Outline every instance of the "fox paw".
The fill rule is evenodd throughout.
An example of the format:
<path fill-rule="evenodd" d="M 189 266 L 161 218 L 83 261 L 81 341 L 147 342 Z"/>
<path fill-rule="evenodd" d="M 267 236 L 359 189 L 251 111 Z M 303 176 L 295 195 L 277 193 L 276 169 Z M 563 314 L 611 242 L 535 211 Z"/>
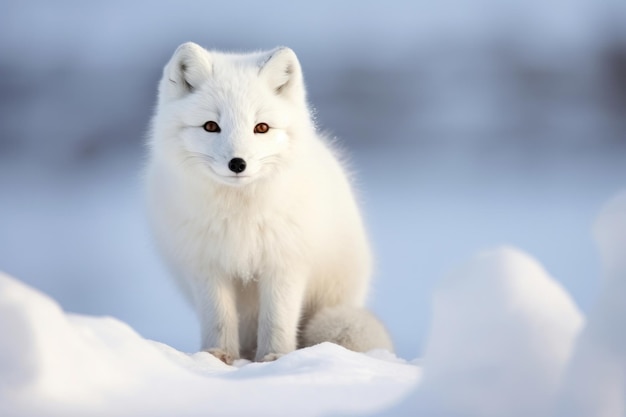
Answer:
<path fill-rule="evenodd" d="M 232 355 L 225 351 L 219 348 L 211 348 L 206 351 L 222 361 L 228 365 L 232 365 L 235 359 Z"/>
<path fill-rule="evenodd" d="M 264 362 L 271 362 L 276 360 L 283 356 L 283 354 L 277 353 L 271 353 L 266 355 L 259 361 Z"/>

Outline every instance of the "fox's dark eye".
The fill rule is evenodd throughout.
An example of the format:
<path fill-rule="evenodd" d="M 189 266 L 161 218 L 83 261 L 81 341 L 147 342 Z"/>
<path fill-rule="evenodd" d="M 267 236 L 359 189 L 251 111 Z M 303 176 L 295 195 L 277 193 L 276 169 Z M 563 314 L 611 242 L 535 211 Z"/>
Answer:
<path fill-rule="evenodd" d="M 216 122 L 212 121 L 207 121 L 203 126 L 204 130 L 208 132 L 217 133 L 221 131 L 220 127 L 219 126 Z"/>
<path fill-rule="evenodd" d="M 263 134 L 268 132 L 269 128 L 268 124 L 264 123 L 258 123 L 254 128 L 254 133 L 256 133 Z"/>

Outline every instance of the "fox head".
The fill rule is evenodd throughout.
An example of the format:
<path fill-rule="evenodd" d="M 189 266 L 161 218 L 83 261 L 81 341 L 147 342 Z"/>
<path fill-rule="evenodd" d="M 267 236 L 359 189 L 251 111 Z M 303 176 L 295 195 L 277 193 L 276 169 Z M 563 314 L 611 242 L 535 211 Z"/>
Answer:
<path fill-rule="evenodd" d="M 289 48 L 277 48 L 271 51 L 248 54 L 228 54 L 205 50 L 192 42 L 180 45 L 165 68 L 160 82 L 157 113 L 153 121 L 153 147 L 160 147 L 190 168 L 209 175 L 211 179 L 225 185 L 244 185 L 269 175 L 286 163 L 297 131 L 311 126 L 301 68 L 295 53 Z"/>

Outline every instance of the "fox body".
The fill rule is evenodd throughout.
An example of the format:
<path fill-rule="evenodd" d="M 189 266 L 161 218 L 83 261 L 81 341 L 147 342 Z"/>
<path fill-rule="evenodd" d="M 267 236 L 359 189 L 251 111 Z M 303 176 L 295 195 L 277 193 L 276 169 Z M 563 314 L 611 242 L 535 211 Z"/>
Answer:
<path fill-rule="evenodd" d="M 180 46 L 164 69 L 159 86 L 158 104 L 152 121 L 146 177 L 149 218 L 158 248 L 199 318 L 202 334 L 202 347 L 228 363 L 239 357 L 257 360 L 272 360 L 297 348 L 325 341 L 336 342 L 354 350 L 392 347 L 388 335 L 376 318 L 363 309 L 371 270 L 371 255 L 361 218 L 348 178 L 333 150 L 316 131 L 308 108 L 300 64 L 292 50 L 285 48 L 250 54 L 229 54 L 205 50 L 192 42 Z"/>

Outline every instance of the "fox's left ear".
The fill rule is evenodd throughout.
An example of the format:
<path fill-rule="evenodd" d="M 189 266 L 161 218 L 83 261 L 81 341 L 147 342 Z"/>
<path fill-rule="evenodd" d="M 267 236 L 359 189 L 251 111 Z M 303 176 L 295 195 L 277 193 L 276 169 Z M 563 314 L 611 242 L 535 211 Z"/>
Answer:
<path fill-rule="evenodd" d="M 280 47 L 270 52 L 268 56 L 261 63 L 259 71 L 259 76 L 267 81 L 276 94 L 292 100 L 305 99 L 305 92 L 301 68 L 295 53 L 290 48 L 284 47 Z"/>

